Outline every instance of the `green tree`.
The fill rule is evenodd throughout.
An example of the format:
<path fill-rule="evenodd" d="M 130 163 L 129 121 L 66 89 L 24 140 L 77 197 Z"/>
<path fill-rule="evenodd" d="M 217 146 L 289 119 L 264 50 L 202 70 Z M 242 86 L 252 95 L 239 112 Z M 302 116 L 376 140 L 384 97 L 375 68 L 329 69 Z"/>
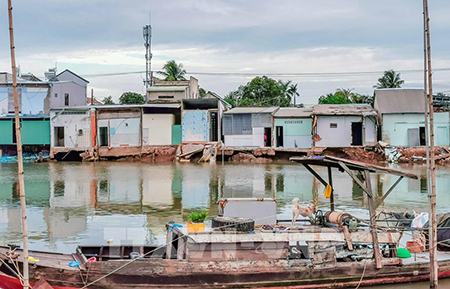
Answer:
<path fill-rule="evenodd" d="M 145 103 L 145 99 L 144 96 L 138 93 L 132 92 L 125 92 L 120 96 L 119 101 L 120 104 L 143 104 Z"/>
<path fill-rule="evenodd" d="M 378 83 L 373 87 L 377 88 L 400 88 L 403 83 L 404 85 L 404 79 L 403 81 L 400 77 L 400 73 L 398 73 L 391 69 L 391 70 L 384 71 L 384 72 L 383 76 L 378 79 Z"/>
<path fill-rule="evenodd" d="M 237 90 L 229 93 L 225 100 L 233 106 L 290 106 L 293 98 L 299 95 L 297 85 L 289 81 L 285 82 L 264 76 L 260 77 L 258 75 L 245 85 L 240 86 Z"/>
<path fill-rule="evenodd" d="M 108 97 L 103 98 L 103 104 L 108 105 L 110 105 L 115 104 L 112 98 L 112 96 L 108 96 Z"/>
<path fill-rule="evenodd" d="M 344 89 L 340 88 L 342 89 L 337 89 L 335 92 L 320 96 L 319 99 L 319 104 L 340 104 L 361 103 L 365 103 L 372 104 L 373 102 L 373 96 L 363 95 L 355 92 L 351 89 Z"/>
<path fill-rule="evenodd" d="M 157 72 L 160 74 L 164 76 L 165 80 L 172 81 L 181 80 L 185 80 L 185 76 L 186 72 L 183 68 L 183 66 L 181 63 L 179 64 L 176 63 L 175 60 L 169 60 L 163 67 L 163 71 Z"/>

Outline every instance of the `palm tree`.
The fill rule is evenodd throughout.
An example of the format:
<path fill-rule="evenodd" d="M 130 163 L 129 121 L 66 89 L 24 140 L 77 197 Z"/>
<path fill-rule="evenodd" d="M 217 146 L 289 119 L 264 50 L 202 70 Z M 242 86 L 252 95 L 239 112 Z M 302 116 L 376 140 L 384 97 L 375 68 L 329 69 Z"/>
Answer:
<path fill-rule="evenodd" d="M 158 73 L 164 76 L 165 80 L 172 81 L 181 80 L 185 80 L 185 78 L 186 70 L 183 69 L 183 65 L 181 63 L 179 64 L 176 63 L 175 60 L 169 60 L 163 67 L 163 71 L 159 71 Z"/>
<path fill-rule="evenodd" d="M 404 82 L 405 81 L 400 78 L 400 73 L 398 73 L 391 69 L 392 70 L 389 70 L 385 71 L 382 77 L 378 79 L 378 83 L 373 87 L 378 88 L 400 88 L 401 86 Z"/>

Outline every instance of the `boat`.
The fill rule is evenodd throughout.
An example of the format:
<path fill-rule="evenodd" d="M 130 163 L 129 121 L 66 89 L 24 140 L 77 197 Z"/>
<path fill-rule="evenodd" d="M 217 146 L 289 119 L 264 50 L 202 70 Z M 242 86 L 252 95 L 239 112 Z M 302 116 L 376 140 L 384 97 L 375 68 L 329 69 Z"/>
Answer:
<path fill-rule="evenodd" d="M 192 230 L 185 224 L 167 223 L 166 228 L 167 236 L 165 245 L 159 246 L 113 245 L 79 246 L 73 254 L 64 254 L 34 251 L 28 253 L 33 263 L 30 267 L 30 284 L 46 283 L 47 288 L 99 288 L 125 289 L 138 288 L 294 288 L 298 289 L 321 288 L 341 288 L 417 282 L 428 280 L 430 273 L 429 253 L 423 249 L 415 252 L 411 258 L 401 258 L 398 249 L 401 239 L 405 237 L 404 227 L 388 227 L 379 225 L 381 221 L 375 213 L 380 201 L 384 201 L 403 178 L 418 178 L 415 174 L 395 169 L 328 156 L 314 157 L 298 157 L 290 159 L 302 165 L 316 177 L 329 190 L 330 208 L 315 211 L 314 218 L 306 218 L 296 221 L 271 219 L 276 200 L 271 198 L 246 199 L 242 202 L 251 202 L 251 209 L 242 210 L 242 203 L 235 199 L 219 198 L 219 215 L 203 230 Z M 347 173 L 365 192 L 369 207 L 369 220 L 359 219 L 348 213 L 336 211 L 332 187 L 333 171 Z M 1 273 L 0 282 L 17 282 L 23 258 L 21 249 L 4 245 L 0 249 Z M 398 176 L 397 180 L 385 194 L 377 199 L 371 191 L 370 173 L 386 173 Z M 438 250 L 439 278 L 450 278 L 450 252 Z M 315 170 L 317 166 L 326 167 L 328 174 L 327 181 Z M 7 284 L 4 288 L 18 288 Z M 266 212 L 265 216 L 254 216 Z M 262 221 L 266 216 L 269 221 Z"/>

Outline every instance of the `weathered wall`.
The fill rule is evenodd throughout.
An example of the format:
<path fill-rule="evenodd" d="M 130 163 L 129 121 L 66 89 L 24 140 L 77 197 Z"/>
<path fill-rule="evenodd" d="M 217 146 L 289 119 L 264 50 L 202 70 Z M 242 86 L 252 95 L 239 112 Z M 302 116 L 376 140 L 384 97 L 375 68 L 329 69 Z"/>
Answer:
<path fill-rule="evenodd" d="M 49 119 L 41 120 L 29 120 L 25 119 L 21 121 L 22 129 L 21 133 L 22 137 L 22 143 L 25 145 L 50 145 L 50 123 Z"/>
<path fill-rule="evenodd" d="M 185 98 L 189 98 L 187 96 L 187 92 L 185 91 L 158 91 L 152 92 L 154 91 L 148 91 L 147 96 L 149 101 L 154 101 L 158 100 L 163 101 L 163 100 L 170 101 L 180 101 Z M 173 98 L 166 98 L 169 96 L 173 96 Z"/>
<path fill-rule="evenodd" d="M 318 147 L 350 147 L 352 143 L 352 130 L 351 128 L 352 122 L 361 122 L 363 118 L 360 116 L 318 116 L 317 127 L 317 133 L 322 140 L 316 141 L 315 146 Z M 373 141 L 376 137 L 376 129 L 374 121 L 365 121 L 363 124 L 363 145 L 370 145 L 369 141 Z M 336 128 L 330 127 L 330 123 L 338 124 Z"/>
<path fill-rule="evenodd" d="M 260 127 L 262 128 L 253 128 L 252 130 L 252 134 L 242 135 L 226 135 L 224 136 L 225 144 L 226 146 L 239 147 L 239 146 L 244 147 L 264 147 L 264 128 Z"/>
<path fill-rule="evenodd" d="M 140 118 L 112 118 L 110 119 L 102 119 L 98 120 L 98 128 L 97 134 L 100 138 L 100 127 L 108 127 L 109 137 L 109 147 L 134 146 L 141 146 L 140 137 Z"/>
<path fill-rule="evenodd" d="M 168 145 L 172 144 L 172 126 L 175 122 L 175 116 L 171 114 L 143 114 L 143 119 L 142 123 L 143 129 L 143 145 Z"/>
<path fill-rule="evenodd" d="M 182 141 L 209 141 L 210 131 L 208 112 L 208 110 L 184 110 L 182 117 Z"/>
<path fill-rule="evenodd" d="M 19 96 L 21 104 L 21 110 L 22 114 L 32 115 L 41 114 L 45 114 L 45 100 L 48 94 L 48 87 L 29 87 L 20 86 L 18 89 Z M 2 112 L 6 113 L 10 112 L 14 112 L 14 102 L 12 90 L 12 87 L 0 87 L 0 100 L 2 103 L 1 108 Z M 5 110 L 5 98 L 7 98 L 7 105 L 6 112 Z"/>
<path fill-rule="evenodd" d="M 310 148 L 312 145 L 312 118 L 279 118 L 274 121 L 273 137 L 276 142 L 276 126 L 283 126 L 283 147 L 290 148 Z"/>
<path fill-rule="evenodd" d="M 91 131 L 90 126 L 90 118 L 89 111 L 52 111 L 50 114 L 50 124 L 51 128 L 50 131 L 51 147 L 55 147 L 55 127 L 64 127 L 64 146 L 67 148 L 72 148 L 85 149 L 91 147 L 90 140 L 90 135 Z"/>
<path fill-rule="evenodd" d="M 64 81 L 64 82 L 52 82 L 48 101 L 48 105 L 45 110 L 48 111 L 48 109 L 65 107 L 65 93 L 69 94 L 69 106 L 82 106 L 86 105 L 86 87 L 78 84 L 74 82 L 69 82 Z"/>
<path fill-rule="evenodd" d="M 13 123 L 11 119 L 1 119 L 0 122 L 0 144 L 3 145 L 9 145 L 13 144 Z"/>
<path fill-rule="evenodd" d="M 382 128 L 382 140 L 387 143 L 393 146 L 408 146 L 408 129 L 416 129 L 425 126 L 425 119 L 423 114 L 416 113 L 416 114 L 410 113 L 412 114 L 387 114 L 383 115 Z M 434 114 L 435 120 L 435 139 L 436 145 L 443 146 L 449 146 L 450 144 L 449 134 L 450 130 L 449 119 L 449 112 L 438 112 Z"/>

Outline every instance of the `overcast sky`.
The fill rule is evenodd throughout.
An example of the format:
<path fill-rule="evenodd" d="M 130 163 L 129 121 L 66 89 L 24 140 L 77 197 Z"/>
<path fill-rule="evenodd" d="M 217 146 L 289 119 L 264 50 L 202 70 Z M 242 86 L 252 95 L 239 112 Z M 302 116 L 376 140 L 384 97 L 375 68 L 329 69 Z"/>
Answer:
<path fill-rule="evenodd" d="M 145 70 L 145 65 L 142 26 L 149 22 L 150 12 L 153 29 L 153 70 L 160 70 L 165 61 L 172 59 L 182 63 L 188 72 L 279 73 L 320 73 L 362 71 L 366 72 L 390 69 L 403 70 L 419 69 L 423 68 L 422 9 L 422 0 L 226 0 L 13 0 L 17 58 L 22 72 L 30 72 L 40 75 L 56 63 L 59 71 L 68 68 L 81 75 Z M 316 102 L 319 96 L 339 88 L 351 88 L 360 93 L 371 93 L 379 75 L 374 74 L 349 75 L 286 77 L 280 78 L 298 83 L 301 95 L 299 101 L 308 104 Z M 434 68 L 450 68 L 450 0 L 432 0 L 430 9 L 432 24 L 433 62 Z M 110 95 L 117 99 L 123 91 L 144 92 L 143 80 L 144 73 L 124 76 L 87 77 L 98 98 Z M 252 77 L 239 75 L 215 76 L 196 75 L 202 87 L 224 94 L 249 81 Z M 0 70 L 10 72 L 7 22 L 6 1 L 1 1 L 0 14 Z M 449 72 L 435 71 L 435 90 L 440 91 L 450 90 Z M 421 87 L 423 77 L 420 72 L 404 72 L 402 76 L 407 87 Z"/>

